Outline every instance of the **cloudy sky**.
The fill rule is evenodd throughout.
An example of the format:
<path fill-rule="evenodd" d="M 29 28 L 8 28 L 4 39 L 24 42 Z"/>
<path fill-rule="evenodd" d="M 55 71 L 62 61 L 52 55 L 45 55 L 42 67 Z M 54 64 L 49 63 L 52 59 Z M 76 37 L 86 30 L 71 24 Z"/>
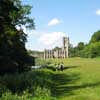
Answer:
<path fill-rule="evenodd" d="M 29 4 L 32 6 L 33 6 L 31 15 L 29 16 L 36 19 L 35 20 L 36 30 L 26 30 L 25 28 L 25 31 L 28 35 L 28 42 L 26 43 L 26 47 L 27 49 L 36 50 L 44 50 L 45 48 L 49 49 L 54 47 L 58 45 L 59 46 L 61 46 L 63 36 L 69 36 L 70 40 L 70 41 L 74 46 L 78 44 L 77 43 L 81 41 L 87 43 L 90 39 L 91 35 L 96 31 L 100 29 L 100 0 L 23 0 L 24 5 L 25 4 Z"/>

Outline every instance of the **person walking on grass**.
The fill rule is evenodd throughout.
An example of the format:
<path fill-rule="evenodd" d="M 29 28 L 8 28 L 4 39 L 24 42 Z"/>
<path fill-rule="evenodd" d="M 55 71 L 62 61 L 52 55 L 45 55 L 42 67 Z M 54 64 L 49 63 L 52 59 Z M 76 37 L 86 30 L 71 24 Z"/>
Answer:
<path fill-rule="evenodd" d="M 64 69 L 64 67 L 63 62 L 60 66 L 60 70 L 63 71 Z"/>

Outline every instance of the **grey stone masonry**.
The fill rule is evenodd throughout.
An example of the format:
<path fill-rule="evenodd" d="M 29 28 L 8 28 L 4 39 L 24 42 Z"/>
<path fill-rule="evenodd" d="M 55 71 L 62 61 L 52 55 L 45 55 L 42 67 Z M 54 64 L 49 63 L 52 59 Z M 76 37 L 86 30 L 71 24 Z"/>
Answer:
<path fill-rule="evenodd" d="M 63 46 L 60 48 L 56 50 L 52 49 L 53 50 L 46 50 L 45 48 L 44 53 L 44 59 L 53 58 L 68 58 L 68 52 L 69 42 L 69 38 L 67 37 L 63 37 Z"/>

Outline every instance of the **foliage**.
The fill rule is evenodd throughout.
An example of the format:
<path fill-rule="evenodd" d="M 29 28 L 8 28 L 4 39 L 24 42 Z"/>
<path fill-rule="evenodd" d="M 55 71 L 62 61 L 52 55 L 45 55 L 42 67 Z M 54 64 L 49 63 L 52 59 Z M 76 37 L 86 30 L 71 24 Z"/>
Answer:
<path fill-rule="evenodd" d="M 88 45 L 86 46 L 85 47 L 80 53 L 81 57 L 93 58 L 96 57 L 100 56 L 100 31 L 96 31 L 98 32 L 95 32 L 92 36 L 90 41 Z"/>
<path fill-rule="evenodd" d="M 61 48 L 59 47 L 56 47 L 52 50 L 56 51 L 54 50 L 61 50 Z"/>
<path fill-rule="evenodd" d="M 84 46 L 84 42 L 79 42 L 77 48 L 79 50 L 83 50 L 85 45 Z"/>
<path fill-rule="evenodd" d="M 79 42 L 77 46 L 73 47 L 70 43 L 69 48 L 69 57 L 79 57 L 80 56 L 80 52 L 84 49 L 85 45 L 83 42 Z"/>
<path fill-rule="evenodd" d="M 80 57 L 93 58 L 100 56 L 100 31 L 98 31 L 93 34 L 89 43 L 85 45 L 83 42 L 79 42 L 77 46 L 76 47 L 70 46 L 69 47 L 69 56 L 72 57 Z"/>
<path fill-rule="evenodd" d="M 94 33 L 91 38 L 90 43 L 100 42 L 100 31 L 98 31 Z"/>
<path fill-rule="evenodd" d="M 0 75 L 1 73 L 10 72 L 14 72 L 18 71 L 21 72 L 23 71 L 28 67 L 26 66 L 32 62 L 31 56 L 30 58 L 29 56 L 26 49 L 25 48 L 25 42 L 27 41 L 26 37 L 27 35 L 23 32 L 22 27 L 23 25 L 27 27 L 31 28 L 33 27 L 34 29 L 34 24 L 33 20 L 28 17 L 28 16 L 30 13 L 31 7 L 28 5 L 22 5 L 20 0 L 0 0 Z M 20 29 L 21 30 L 17 30 L 16 27 L 19 27 Z"/>
<path fill-rule="evenodd" d="M 43 54 L 43 52 L 41 51 L 34 51 L 30 50 L 27 52 L 31 55 L 39 54 Z"/>
<path fill-rule="evenodd" d="M 7 92 L 3 93 L 2 98 L 1 96 L 0 100 L 56 100 L 56 98 L 50 96 L 50 94 L 49 90 L 48 90 L 44 88 L 43 89 L 39 87 L 38 86 L 35 92 L 36 95 L 33 96 L 33 95 L 26 91 L 24 91 L 23 95 L 20 95 L 22 96 L 15 94 L 10 93 L 12 92 Z"/>
<path fill-rule="evenodd" d="M 12 97 L 15 100 L 22 100 L 21 98 L 25 99 L 25 100 L 29 99 L 30 100 L 32 99 L 37 100 L 55 100 L 55 98 L 53 98 L 51 93 L 52 85 L 52 81 L 51 83 L 52 77 L 52 73 L 50 71 L 46 70 L 47 71 L 43 70 L 36 70 L 34 71 L 26 72 L 19 74 L 18 73 L 11 75 L 7 75 L 9 74 L 2 76 L 0 76 L 0 96 L 1 96 L 0 100 L 6 100 L 7 97 L 8 100 Z"/>
<path fill-rule="evenodd" d="M 69 52 L 68 56 L 69 54 L 69 57 L 73 57 L 74 55 L 74 48 L 72 44 L 69 44 L 69 49 L 68 47 Z"/>
<path fill-rule="evenodd" d="M 92 58 L 100 56 L 100 42 L 94 42 L 96 43 L 92 43 L 85 47 L 85 49 L 81 52 L 81 56 L 84 57 Z"/>

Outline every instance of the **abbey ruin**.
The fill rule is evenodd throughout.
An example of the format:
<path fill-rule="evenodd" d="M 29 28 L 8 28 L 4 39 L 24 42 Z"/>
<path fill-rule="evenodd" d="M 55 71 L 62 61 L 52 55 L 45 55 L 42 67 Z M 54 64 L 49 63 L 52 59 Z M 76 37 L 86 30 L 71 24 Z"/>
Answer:
<path fill-rule="evenodd" d="M 67 37 L 63 37 L 63 41 L 61 42 L 63 42 L 63 46 L 60 48 L 50 50 L 46 50 L 45 48 L 44 55 L 44 59 L 53 58 L 68 58 L 68 52 L 69 38 Z"/>

